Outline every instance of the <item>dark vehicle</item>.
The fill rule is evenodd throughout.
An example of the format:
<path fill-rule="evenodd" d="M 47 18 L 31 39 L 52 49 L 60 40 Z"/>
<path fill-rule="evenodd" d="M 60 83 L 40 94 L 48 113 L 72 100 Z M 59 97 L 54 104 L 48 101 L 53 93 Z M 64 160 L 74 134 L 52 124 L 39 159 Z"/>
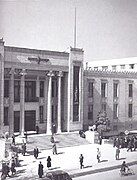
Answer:
<path fill-rule="evenodd" d="M 47 172 L 46 177 L 50 179 L 51 180 L 72 180 L 72 179 L 67 172 L 60 170 L 55 170 L 57 171 L 53 171 Z"/>

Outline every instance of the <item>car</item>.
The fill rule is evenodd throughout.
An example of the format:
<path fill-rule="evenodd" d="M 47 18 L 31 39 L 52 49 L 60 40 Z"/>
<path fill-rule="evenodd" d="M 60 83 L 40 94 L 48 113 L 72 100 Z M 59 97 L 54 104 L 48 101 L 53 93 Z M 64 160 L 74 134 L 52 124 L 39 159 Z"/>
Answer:
<path fill-rule="evenodd" d="M 72 180 L 72 179 L 67 172 L 66 172 L 62 170 L 58 170 L 54 171 L 51 171 L 46 173 L 46 177 L 51 180 Z"/>

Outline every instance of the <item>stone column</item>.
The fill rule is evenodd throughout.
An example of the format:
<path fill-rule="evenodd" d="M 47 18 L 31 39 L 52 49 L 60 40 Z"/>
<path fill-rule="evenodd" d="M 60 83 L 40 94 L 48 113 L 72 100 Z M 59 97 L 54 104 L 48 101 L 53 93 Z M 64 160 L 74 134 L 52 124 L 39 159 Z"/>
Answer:
<path fill-rule="evenodd" d="M 58 125 L 57 133 L 61 133 L 61 78 L 63 75 L 62 71 L 59 71 L 58 78 L 58 114 L 57 118 L 58 116 L 57 120 L 58 122 L 57 121 Z"/>
<path fill-rule="evenodd" d="M 25 126 L 25 116 L 24 115 L 25 111 L 24 113 L 25 109 L 25 71 L 23 71 L 21 72 L 21 76 L 20 91 L 20 130 L 21 136 L 24 136 Z"/>
<path fill-rule="evenodd" d="M 14 132 L 14 69 L 11 69 L 10 74 L 9 89 L 9 121 L 10 119 L 9 124 L 9 133 L 11 136 Z"/>
<path fill-rule="evenodd" d="M 52 134 L 52 130 L 51 123 L 52 125 L 51 121 L 52 113 L 51 115 L 52 111 L 51 113 L 52 109 L 52 78 L 54 75 L 52 71 L 50 71 L 47 75 L 49 78 L 48 91 L 48 95 L 47 110 L 47 134 L 50 135 Z"/>

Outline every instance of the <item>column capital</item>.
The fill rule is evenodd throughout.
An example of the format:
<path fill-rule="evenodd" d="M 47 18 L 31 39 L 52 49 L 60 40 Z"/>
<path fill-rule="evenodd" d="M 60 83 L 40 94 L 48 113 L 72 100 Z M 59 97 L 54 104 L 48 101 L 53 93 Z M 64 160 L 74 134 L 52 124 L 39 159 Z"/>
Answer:
<path fill-rule="evenodd" d="M 22 69 L 20 73 L 18 74 L 22 76 L 28 75 L 27 74 L 26 69 Z"/>
<path fill-rule="evenodd" d="M 49 71 L 46 75 L 50 77 L 52 77 L 56 75 L 52 72 L 54 71 Z"/>
<path fill-rule="evenodd" d="M 63 72 L 61 71 L 59 71 L 57 75 L 58 77 L 62 77 L 63 76 Z"/>

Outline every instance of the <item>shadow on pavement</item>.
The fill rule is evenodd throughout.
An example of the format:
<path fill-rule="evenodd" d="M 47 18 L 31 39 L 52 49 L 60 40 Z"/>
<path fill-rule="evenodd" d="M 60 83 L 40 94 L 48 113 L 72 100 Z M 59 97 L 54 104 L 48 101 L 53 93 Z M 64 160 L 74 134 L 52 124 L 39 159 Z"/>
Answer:
<path fill-rule="evenodd" d="M 91 168 L 93 166 L 84 166 L 84 168 Z"/>
<path fill-rule="evenodd" d="M 101 160 L 100 163 L 103 162 L 107 162 L 109 160 Z"/>

